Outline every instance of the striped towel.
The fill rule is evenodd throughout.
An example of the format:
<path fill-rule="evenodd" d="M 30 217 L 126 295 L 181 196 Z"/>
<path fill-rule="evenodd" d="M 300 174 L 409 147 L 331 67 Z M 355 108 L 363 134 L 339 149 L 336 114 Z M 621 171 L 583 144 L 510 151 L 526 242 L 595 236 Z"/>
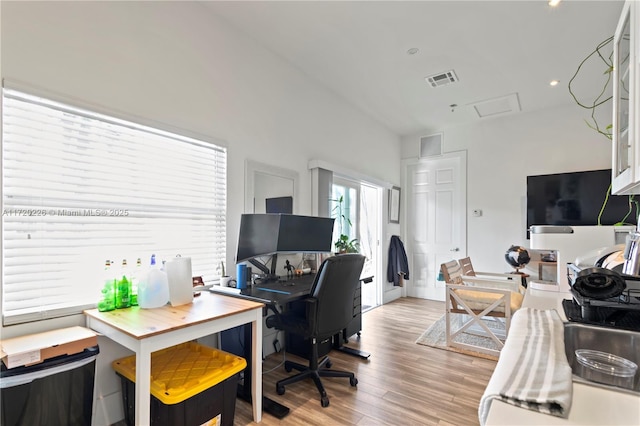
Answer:
<path fill-rule="evenodd" d="M 508 336 L 493 374 L 481 399 L 479 409 L 479 419 L 482 426 L 486 423 L 492 401 L 496 399 L 516 406 L 543 413 L 566 418 L 569 414 L 572 398 L 572 371 L 566 357 L 564 345 L 564 326 L 556 310 L 539 310 L 528 308 L 521 308 L 514 314 Z"/>

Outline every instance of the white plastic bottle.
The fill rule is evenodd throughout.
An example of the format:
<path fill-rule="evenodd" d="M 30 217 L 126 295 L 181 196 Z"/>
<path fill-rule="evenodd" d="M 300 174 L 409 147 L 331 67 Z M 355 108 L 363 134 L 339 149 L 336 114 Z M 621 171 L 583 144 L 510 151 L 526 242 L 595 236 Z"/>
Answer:
<path fill-rule="evenodd" d="M 141 275 L 138 285 L 138 305 L 142 308 L 148 308 L 146 309 L 162 307 L 167 304 L 169 300 L 169 286 L 166 272 L 160 269 L 156 263 L 155 255 L 151 255 L 151 264 L 147 273 Z"/>
<path fill-rule="evenodd" d="M 143 274 L 147 272 L 142 268 L 142 263 L 139 257 L 137 260 L 135 269 L 131 276 L 131 283 L 130 302 L 131 306 L 138 306 L 138 288 L 140 280 Z"/>

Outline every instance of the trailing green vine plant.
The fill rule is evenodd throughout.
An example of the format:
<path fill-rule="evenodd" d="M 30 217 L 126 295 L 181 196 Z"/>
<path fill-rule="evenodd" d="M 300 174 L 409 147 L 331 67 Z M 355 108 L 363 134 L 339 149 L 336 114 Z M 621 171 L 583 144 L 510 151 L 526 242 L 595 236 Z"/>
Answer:
<path fill-rule="evenodd" d="M 591 121 L 585 120 L 588 126 L 606 137 L 610 140 L 612 139 L 612 124 L 607 125 L 604 129 L 600 126 L 595 115 L 597 108 L 612 100 L 612 95 L 605 97 L 612 80 L 613 66 L 613 48 L 610 46 L 610 52 L 603 52 L 604 49 L 613 42 L 613 35 L 598 44 L 594 51 L 582 60 L 573 76 L 568 83 L 568 88 L 569 92 L 577 104 L 581 107 L 591 111 Z M 600 92 L 590 104 L 580 101 L 572 89 L 572 84 L 580 72 L 583 66 L 594 56 L 600 59 L 604 65 L 604 74 L 606 79 Z"/>
<path fill-rule="evenodd" d="M 606 96 L 611 83 L 614 69 L 613 56 L 613 35 L 599 43 L 593 51 L 581 61 L 571 79 L 569 80 L 568 87 L 569 92 L 577 104 L 581 107 L 591 111 L 590 116 L 590 120 L 585 120 L 586 124 L 591 128 L 611 141 L 613 137 L 612 130 L 612 124 L 601 127 L 596 116 L 596 110 L 600 107 L 613 99 L 613 95 Z M 606 77 L 601 90 L 595 98 L 589 103 L 580 101 L 572 89 L 572 84 L 579 74 L 584 65 L 594 57 L 599 58 L 603 65 L 604 70 L 603 75 Z M 639 212 L 639 204 L 634 195 L 629 195 L 629 208 L 626 214 L 621 221 L 615 224 L 617 226 L 626 224 L 625 222 L 632 213 L 635 206 L 636 214 Z M 601 217 L 611 194 L 612 185 L 610 183 L 604 201 L 598 215 L 598 225 L 601 225 Z"/>
<path fill-rule="evenodd" d="M 632 213 L 635 206 L 636 214 L 640 211 L 640 202 L 635 199 L 635 195 L 631 194 L 628 197 L 629 208 L 626 214 L 621 221 L 614 224 L 614 226 L 631 225 L 625 222 L 629 217 Z M 604 201 L 598 215 L 598 225 L 601 226 L 601 217 L 603 213 L 610 196 L 612 187 L 610 183 Z"/>

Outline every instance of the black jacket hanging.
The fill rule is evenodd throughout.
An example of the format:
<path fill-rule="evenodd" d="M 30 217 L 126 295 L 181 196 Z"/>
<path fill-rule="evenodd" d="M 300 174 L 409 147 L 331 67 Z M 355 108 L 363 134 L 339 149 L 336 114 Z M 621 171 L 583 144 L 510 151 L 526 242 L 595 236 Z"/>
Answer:
<path fill-rule="evenodd" d="M 393 235 L 390 240 L 387 274 L 387 282 L 394 282 L 394 286 L 400 286 L 400 274 L 404 274 L 404 279 L 409 279 L 409 269 L 407 257 L 403 244 L 399 237 L 395 235 Z"/>

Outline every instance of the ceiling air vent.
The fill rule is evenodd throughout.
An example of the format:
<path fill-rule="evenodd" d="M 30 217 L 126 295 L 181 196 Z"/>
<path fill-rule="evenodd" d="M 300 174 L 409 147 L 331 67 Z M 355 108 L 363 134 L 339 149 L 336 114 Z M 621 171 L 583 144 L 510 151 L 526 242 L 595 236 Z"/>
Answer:
<path fill-rule="evenodd" d="M 438 133 L 432 135 L 424 136 L 420 138 L 420 158 L 442 155 L 442 149 L 443 133 Z"/>
<path fill-rule="evenodd" d="M 433 88 L 455 83 L 459 81 L 454 71 L 450 70 L 445 72 L 425 77 L 425 79 Z"/>

